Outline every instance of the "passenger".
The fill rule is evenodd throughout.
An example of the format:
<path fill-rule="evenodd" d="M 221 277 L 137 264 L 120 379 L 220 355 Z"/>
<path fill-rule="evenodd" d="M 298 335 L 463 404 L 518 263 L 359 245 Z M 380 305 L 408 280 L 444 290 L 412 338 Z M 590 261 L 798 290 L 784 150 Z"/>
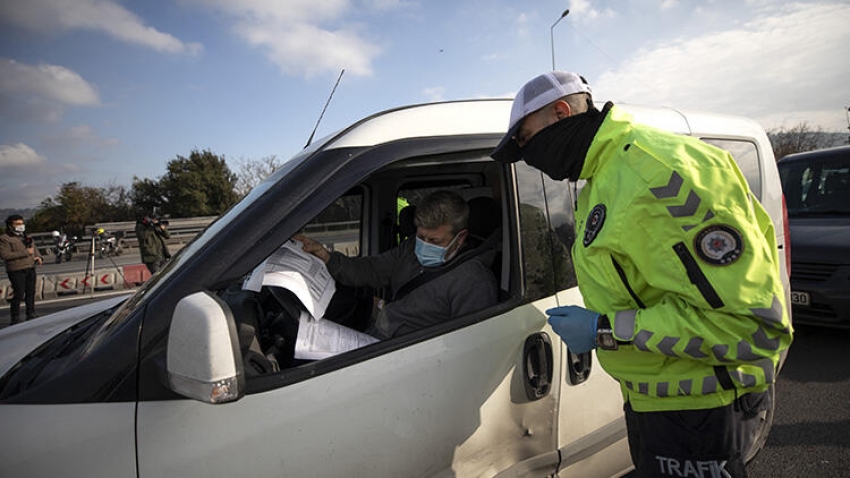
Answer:
<path fill-rule="evenodd" d="M 590 87 L 578 74 L 554 71 L 534 78 L 521 88 L 513 103 L 508 133 L 491 156 L 500 162 L 511 163 L 521 159 L 557 180 L 588 180 L 577 202 L 577 238 L 572 251 L 579 287 L 587 307 L 561 306 L 547 311 L 552 328 L 574 353 L 586 353 L 599 346 L 598 359 L 603 368 L 621 384 L 631 455 L 639 477 L 688 476 L 686 469 L 710 470 L 712 476 L 747 477 L 744 460 L 761 412 L 771 408 L 769 391 L 782 353 L 792 341 L 792 329 L 785 301 L 773 226 L 761 205 L 757 203 L 730 154 L 689 136 L 675 135 L 634 123 L 630 116 L 609 102 L 599 112 L 592 103 Z"/>
<path fill-rule="evenodd" d="M 330 252 L 315 240 L 299 235 L 294 237 L 303 243 L 303 250 L 314 255 L 326 263 L 330 274 L 338 283 L 349 286 L 366 286 L 378 289 L 384 288 L 390 291 L 390 299 L 381 307 L 375 322 L 366 332 L 381 340 L 403 335 L 489 307 L 497 302 L 497 286 L 495 277 L 489 267 L 480 260 L 478 255 L 466 253 L 472 249 L 467 244 L 468 205 L 458 194 L 448 191 L 437 191 L 425 198 L 417 207 L 415 215 L 416 234 L 414 240 L 407 240 L 396 247 L 374 257 L 348 257 L 338 252 Z"/>

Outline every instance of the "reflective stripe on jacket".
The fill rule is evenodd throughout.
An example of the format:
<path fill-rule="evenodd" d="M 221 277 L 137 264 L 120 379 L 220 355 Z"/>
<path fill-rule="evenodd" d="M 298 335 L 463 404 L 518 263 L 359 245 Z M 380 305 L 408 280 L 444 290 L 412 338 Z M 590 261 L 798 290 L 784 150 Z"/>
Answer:
<path fill-rule="evenodd" d="M 615 351 L 597 351 L 602 368 L 620 382 L 623 395 L 636 411 L 647 411 L 712 408 L 732 403 L 736 395 L 765 390 L 774 380 L 780 353 L 792 343 L 792 329 L 786 307 L 772 220 L 753 195 L 730 154 L 692 137 L 677 135 L 630 122 L 631 117 L 614 106 L 606 117 L 589 149 L 581 177 L 588 180 L 577 201 L 577 238 L 573 251 L 578 283 L 587 307 L 609 316 L 617 340 L 631 343 Z"/>

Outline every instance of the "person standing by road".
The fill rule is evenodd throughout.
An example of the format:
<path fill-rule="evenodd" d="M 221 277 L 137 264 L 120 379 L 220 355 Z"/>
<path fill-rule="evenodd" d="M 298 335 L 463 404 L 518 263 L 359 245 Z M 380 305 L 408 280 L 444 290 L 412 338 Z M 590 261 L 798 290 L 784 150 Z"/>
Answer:
<path fill-rule="evenodd" d="M 590 86 L 578 74 L 555 71 L 535 77 L 521 88 L 513 103 L 508 132 L 491 155 L 499 162 L 510 163 L 523 159 L 556 180 L 587 180 L 577 202 L 577 239 L 572 251 L 579 287 L 587 307 L 565 306 L 547 310 L 550 325 L 574 353 L 585 353 L 597 348 L 600 365 L 621 384 L 631 454 L 639 476 L 747 476 L 744 460 L 754 437 L 758 412 L 772 406 L 770 395 L 781 353 L 792 343 L 792 330 L 780 273 L 773 222 L 754 196 L 730 154 L 692 137 L 677 135 L 634 123 L 631 117 L 609 101 L 600 112 L 593 106 Z"/>
<path fill-rule="evenodd" d="M 162 247 L 163 261 L 163 266 L 171 258 L 171 254 L 168 245 L 168 240 L 170 237 L 170 233 L 167 229 L 169 225 L 169 221 L 165 220 L 159 220 L 159 223 L 165 233 L 166 234 L 158 235 Z"/>
<path fill-rule="evenodd" d="M 11 215 L 6 220 L 6 233 L 0 236 L 0 257 L 5 263 L 7 275 L 12 285 L 13 293 L 10 303 L 11 324 L 20 323 L 20 306 L 22 299 L 25 303 L 26 321 L 37 317 L 35 309 L 36 270 L 34 265 L 43 263 L 43 259 L 37 252 L 34 246 L 32 238 L 26 235 L 25 221 L 21 215 Z"/>
<path fill-rule="evenodd" d="M 141 260 L 152 274 L 156 273 L 164 264 L 166 260 L 167 247 L 165 245 L 165 240 L 170 238 L 170 234 L 165 223 L 149 216 L 145 216 L 137 221 L 135 229 Z"/>

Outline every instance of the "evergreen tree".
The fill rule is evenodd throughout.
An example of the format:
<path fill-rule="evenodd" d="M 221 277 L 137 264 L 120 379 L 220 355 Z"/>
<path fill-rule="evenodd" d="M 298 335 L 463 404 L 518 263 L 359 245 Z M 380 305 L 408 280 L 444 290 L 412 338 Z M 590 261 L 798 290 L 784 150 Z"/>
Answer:
<path fill-rule="evenodd" d="M 163 197 L 162 212 L 173 217 L 189 217 L 219 215 L 235 203 L 239 199 L 234 189 L 237 178 L 229 169 L 223 157 L 219 157 L 208 150 L 193 150 L 188 158 L 180 156 L 168 163 L 166 175 L 159 180 L 159 187 Z"/>

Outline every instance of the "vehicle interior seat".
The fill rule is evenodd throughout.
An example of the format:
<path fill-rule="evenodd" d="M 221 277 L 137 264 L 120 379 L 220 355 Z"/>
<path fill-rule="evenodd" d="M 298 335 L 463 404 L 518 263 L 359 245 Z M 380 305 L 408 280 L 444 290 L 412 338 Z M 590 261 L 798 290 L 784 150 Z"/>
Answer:
<path fill-rule="evenodd" d="M 399 244 L 408 238 L 414 236 L 416 232 L 415 220 L 416 206 L 411 204 L 404 207 L 398 212 L 398 222 L 397 231 Z"/>
<path fill-rule="evenodd" d="M 468 228 L 470 237 L 480 244 L 490 239 L 492 235 L 500 229 L 501 223 L 501 213 L 499 205 L 496 200 L 491 197 L 485 196 L 478 196 L 468 200 L 469 214 Z"/>
<path fill-rule="evenodd" d="M 501 237 L 502 233 L 501 222 L 502 217 L 500 205 L 494 198 L 487 196 L 478 196 L 468 200 L 469 212 L 468 230 L 470 244 L 474 247 L 483 249 L 481 260 L 490 267 L 496 277 L 498 283 L 500 284 L 502 251 Z"/>

